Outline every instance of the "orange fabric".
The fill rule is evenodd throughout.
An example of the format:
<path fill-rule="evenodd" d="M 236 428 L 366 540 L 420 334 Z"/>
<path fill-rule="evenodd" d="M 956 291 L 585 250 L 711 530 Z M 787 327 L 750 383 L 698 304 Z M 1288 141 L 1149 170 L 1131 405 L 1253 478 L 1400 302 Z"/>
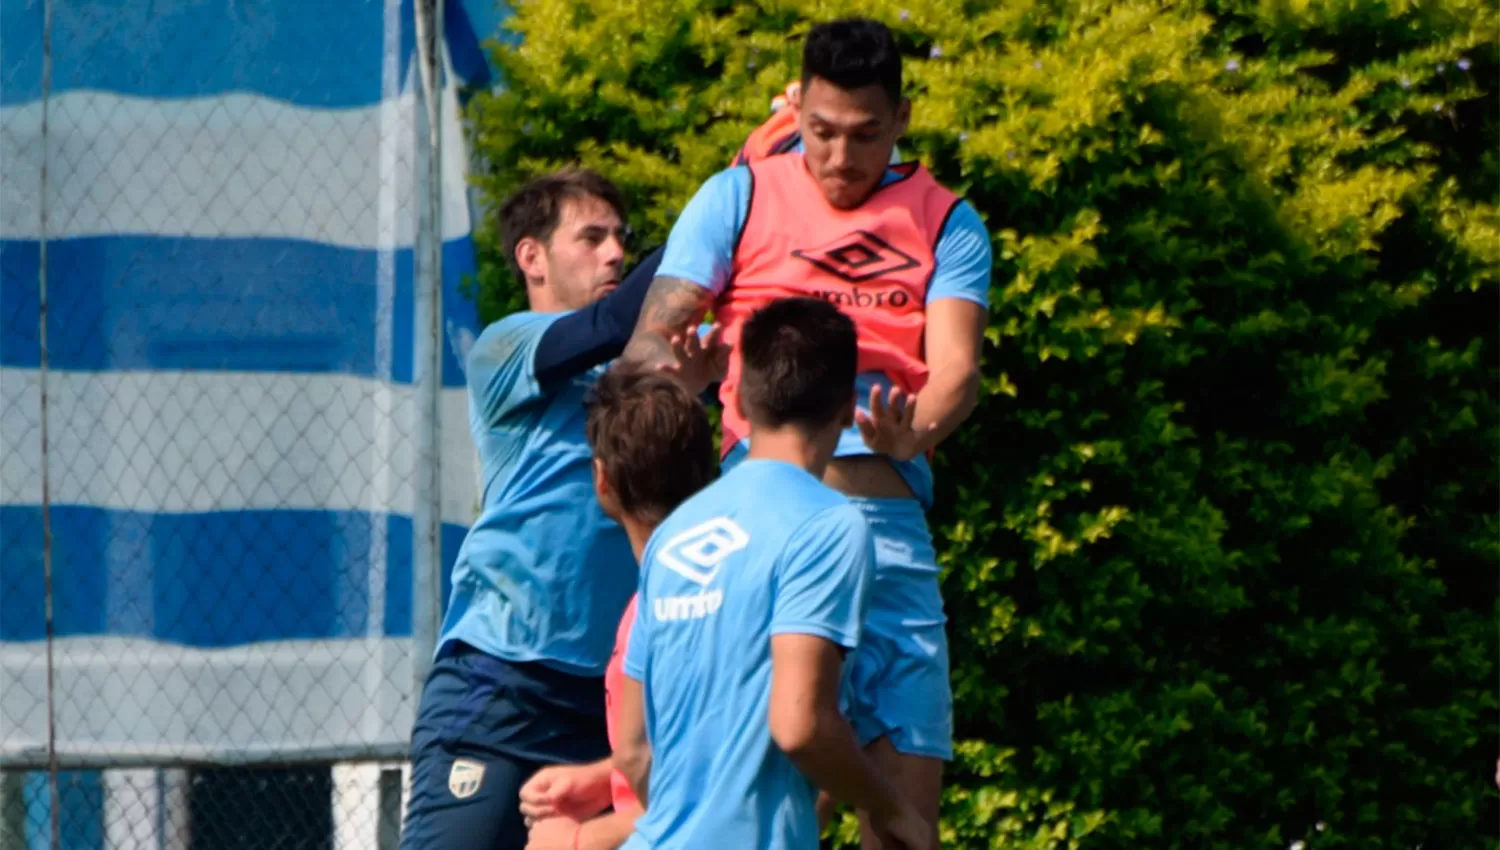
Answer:
<path fill-rule="evenodd" d="M 617 701 L 624 675 L 623 667 L 626 650 L 636 609 L 636 597 L 632 596 L 617 628 L 617 636 L 613 652 L 605 672 L 607 737 L 612 751 L 617 743 Z M 610 780 L 613 805 L 616 811 L 626 806 L 639 806 L 638 800 L 623 774 L 612 768 Z"/>
<path fill-rule="evenodd" d="M 797 109 L 793 104 L 799 83 L 792 83 L 787 86 L 783 94 L 773 101 L 771 116 L 748 136 L 746 142 L 731 161 L 731 165 L 744 165 L 788 150 L 799 133 Z"/>
<path fill-rule="evenodd" d="M 724 453 L 750 433 L 735 401 L 740 373 L 737 339 L 744 323 L 761 305 L 783 297 L 811 296 L 834 302 L 855 321 L 859 336 L 859 372 L 882 372 L 905 392 L 916 393 L 925 384 L 928 371 L 923 359 L 926 291 L 935 267 L 935 246 L 958 197 L 939 185 L 919 162 L 892 167 L 901 176 L 878 190 L 855 210 L 839 210 L 828 204 L 798 153 L 751 162 L 752 190 L 749 213 L 736 250 L 730 281 L 715 304 L 715 315 L 733 349 L 728 373 L 719 393 L 723 403 Z"/>

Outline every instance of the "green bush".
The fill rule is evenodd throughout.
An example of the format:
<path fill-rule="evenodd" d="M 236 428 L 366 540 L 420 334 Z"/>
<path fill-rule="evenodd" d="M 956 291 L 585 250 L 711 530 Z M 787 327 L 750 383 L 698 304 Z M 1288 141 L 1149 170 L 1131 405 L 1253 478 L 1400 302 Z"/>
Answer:
<path fill-rule="evenodd" d="M 484 193 L 495 199 L 527 177 L 576 159 L 603 171 L 626 188 L 643 244 L 659 244 L 696 185 L 722 167 L 795 70 L 808 22 L 859 12 L 889 22 L 908 50 L 914 123 L 904 145 L 982 211 L 995 238 L 996 266 L 982 408 L 939 456 L 940 504 L 934 513 L 950 617 L 961 755 L 947 773 L 943 846 L 973 848 L 1310 848 L 1493 847 L 1496 806 L 1496 617 L 1500 612 L 1500 411 L 1497 407 L 1500 246 L 1497 15 L 1490 0 L 1208 0 L 1198 3 L 902 0 L 853 3 L 523 0 L 511 21 L 520 45 L 494 48 L 509 87 L 472 105 Z M 518 302 L 489 241 L 480 281 L 491 316 Z"/>

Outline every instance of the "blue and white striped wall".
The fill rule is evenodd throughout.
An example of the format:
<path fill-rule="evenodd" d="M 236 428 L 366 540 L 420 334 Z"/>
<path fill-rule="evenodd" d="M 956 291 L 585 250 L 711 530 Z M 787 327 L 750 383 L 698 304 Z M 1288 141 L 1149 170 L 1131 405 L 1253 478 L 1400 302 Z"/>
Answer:
<path fill-rule="evenodd" d="M 45 206 L 51 521 L 55 596 L 57 747 L 65 755 L 220 759 L 405 745 L 414 705 L 410 647 L 415 446 L 413 255 L 418 90 L 412 0 L 158 0 L 153 3 L 52 0 L 51 87 L 43 140 L 42 0 L 0 0 L 0 421 L 0 762 L 38 751 L 46 737 L 41 495 L 39 281 Z M 448 70 L 444 99 L 442 505 L 445 577 L 474 512 L 478 480 L 461 373 L 462 353 L 478 329 L 472 303 L 458 289 L 474 260 L 454 78 L 483 79 L 487 71 L 461 3 L 447 0 Z M 163 830 L 141 832 L 140 817 L 112 812 L 135 784 L 111 788 L 109 775 L 81 779 L 66 808 L 68 819 L 100 824 L 68 846 L 166 847 Z M 45 847 L 46 797 L 27 784 L 29 818 Z"/>

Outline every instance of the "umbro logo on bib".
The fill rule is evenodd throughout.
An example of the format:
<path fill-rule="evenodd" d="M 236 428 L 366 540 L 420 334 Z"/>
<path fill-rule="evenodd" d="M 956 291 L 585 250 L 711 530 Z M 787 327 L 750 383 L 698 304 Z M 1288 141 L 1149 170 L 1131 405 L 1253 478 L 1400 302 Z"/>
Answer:
<path fill-rule="evenodd" d="M 481 787 L 485 771 L 485 764 L 465 759 L 460 759 L 453 762 L 448 779 L 448 786 L 451 793 L 458 799 L 466 799 L 478 792 Z"/>
<path fill-rule="evenodd" d="M 857 230 L 816 248 L 794 250 L 791 255 L 808 262 L 847 282 L 858 283 L 886 276 L 917 267 L 920 262 L 874 234 L 864 230 Z"/>

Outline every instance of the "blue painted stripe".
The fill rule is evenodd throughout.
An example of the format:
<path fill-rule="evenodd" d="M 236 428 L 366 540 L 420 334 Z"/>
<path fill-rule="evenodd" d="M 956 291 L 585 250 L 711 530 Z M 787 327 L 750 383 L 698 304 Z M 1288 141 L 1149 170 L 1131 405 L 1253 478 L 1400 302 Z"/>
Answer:
<path fill-rule="evenodd" d="M 96 89 L 155 98 L 185 98 L 248 91 L 303 105 L 331 108 L 370 105 L 381 100 L 385 0 L 259 0 L 250 4 L 235 0 L 128 2 L 114 0 L 54 0 L 53 5 L 53 94 L 76 89 Z M 23 103 L 40 98 L 44 3 L 27 0 L 0 0 L 0 82 L 0 105 Z M 402 71 L 415 43 L 408 0 L 401 19 Z"/>
<path fill-rule="evenodd" d="M 464 85 L 483 87 L 492 83 L 493 73 L 481 41 L 499 34 L 499 24 L 509 13 L 498 0 L 466 1 L 446 0 L 443 13 L 445 39 L 454 71 Z"/>
<path fill-rule="evenodd" d="M 371 531 L 383 522 L 387 533 L 384 635 L 411 635 L 412 522 L 409 517 L 358 512 L 308 511 L 252 511 L 186 514 L 152 514 L 76 506 L 52 507 L 54 586 L 65 591 L 56 594 L 54 612 L 58 636 L 109 635 L 152 638 L 202 648 L 220 648 L 268 640 L 364 638 L 369 624 Z M 41 512 L 39 507 L 11 506 L 0 509 L 0 640 L 29 641 L 45 639 Z M 446 523 L 443 527 L 443 600 L 448 599 L 452 567 L 467 529 Z"/>
<path fill-rule="evenodd" d="M 99 771 L 60 771 L 57 779 L 60 801 L 59 811 L 60 847 L 69 850 L 101 850 L 104 846 L 104 786 Z M 50 834 L 51 800 L 47 774 L 39 771 L 25 773 L 22 785 L 22 806 L 24 810 L 24 835 L 26 850 L 49 850 L 53 847 Z"/>
<path fill-rule="evenodd" d="M 53 94 L 87 88 L 159 98 L 212 96 L 232 91 L 252 92 L 306 106 L 337 108 L 369 105 L 381 100 L 385 0 L 261 0 L 246 5 L 229 0 L 210 2 L 88 2 L 84 0 L 53 0 Z M 43 4 L 29 0 L 0 0 L 0 93 L 0 106 L 29 102 L 40 98 Z M 453 2 L 445 2 L 445 38 L 455 70 L 466 85 L 486 86 L 494 79 L 481 42 L 498 33 L 499 22 L 510 13 L 499 3 Z M 413 0 L 402 0 L 399 12 L 397 84 L 404 81 L 416 47 Z"/>
<path fill-rule="evenodd" d="M 75 370 L 197 370 L 326 372 L 376 377 L 377 270 L 380 252 L 286 239 L 204 239 L 181 237 L 113 236 L 49 241 L 49 351 L 51 368 Z M 0 366 L 34 368 L 39 362 L 38 243 L 29 241 L 0 241 Z M 413 372 L 413 251 L 395 250 L 390 374 L 396 382 L 410 383 Z M 455 327 L 473 329 L 478 323 L 474 302 L 459 290 L 474 267 L 473 243 L 465 237 L 444 243 L 445 319 Z M 452 342 L 444 345 L 443 381 L 447 387 L 465 385 Z"/>

